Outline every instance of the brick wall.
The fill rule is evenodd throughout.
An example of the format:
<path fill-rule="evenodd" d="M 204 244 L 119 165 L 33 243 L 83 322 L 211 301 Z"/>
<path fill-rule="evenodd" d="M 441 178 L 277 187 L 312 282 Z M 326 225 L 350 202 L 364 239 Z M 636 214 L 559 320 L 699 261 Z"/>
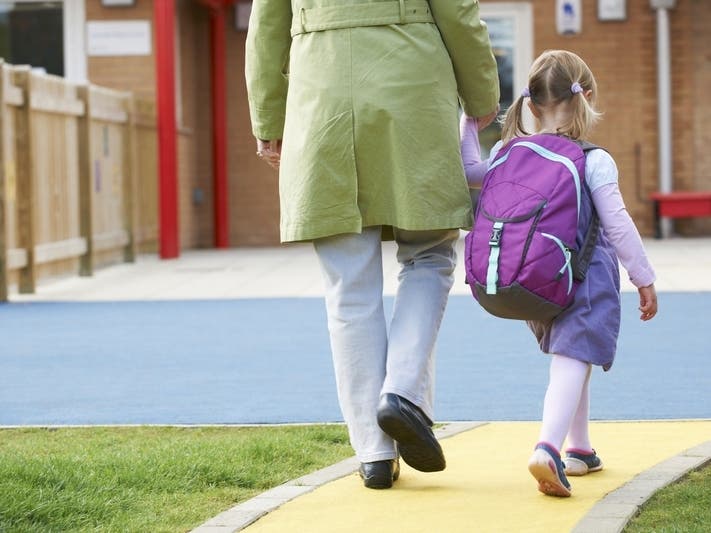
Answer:
<path fill-rule="evenodd" d="M 655 31 L 654 15 L 644 2 L 627 2 L 628 18 L 625 22 L 597 22 L 596 2 L 583 2 L 583 24 L 581 34 L 573 36 L 559 36 L 555 28 L 555 2 L 534 2 L 534 30 L 535 56 L 544 50 L 554 48 L 568 49 L 580 55 L 589 65 L 596 77 L 598 85 L 598 107 L 605 115 L 593 134 L 592 141 L 606 148 L 616 160 L 620 173 L 620 186 L 630 213 L 642 232 L 650 233 L 652 228 L 652 212 L 645 199 L 654 186 L 657 165 L 656 130 Z"/>
<path fill-rule="evenodd" d="M 594 133 L 592 141 L 608 149 L 617 162 L 620 173 L 620 186 L 631 215 L 644 235 L 653 235 L 653 209 L 648 197 L 658 186 L 657 86 L 656 79 L 656 14 L 647 1 L 627 1 L 627 21 L 603 22 L 597 20 L 597 2 L 583 2 L 583 32 L 575 36 L 558 36 L 555 27 L 555 1 L 532 1 L 534 21 L 534 56 L 549 48 L 566 48 L 581 55 L 596 75 L 599 91 L 599 106 L 605 116 Z M 711 80 L 711 35 L 707 30 L 711 21 L 711 4 L 704 0 L 680 0 L 677 7 L 670 12 L 672 48 L 673 126 L 673 176 L 675 189 L 711 188 L 711 157 L 704 155 L 709 135 L 710 98 L 703 98 Z M 231 100 L 231 151 L 232 221 L 233 243 L 240 244 L 277 241 L 278 233 L 277 220 L 278 212 L 276 179 L 254 159 L 244 94 L 243 69 L 243 36 L 236 34 L 228 46 L 237 67 L 230 82 L 235 88 L 235 98 Z M 698 231 L 702 220 L 691 224 L 678 223 L 678 229 L 685 232 Z M 505 0 L 488 0 L 492 3 Z"/>
<path fill-rule="evenodd" d="M 180 86 L 181 104 L 182 108 L 179 114 L 180 140 L 178 148 L 179 178 L 180 231 L 181 245 L 186 248 L 213 247 L 213 210 L 212 193 L 211 132 L 209 37 L 209 11 L 195 0 L 179 0 L 176 4 L 179 34 L 178 38 L 180 65 L 176 73 L 176 83 Z M 204 156 L 206 151 L 208 159 Z"/>
<path fill-rule="evenodd" d="M 153 98 L 155 93 L 155 60 L 152 54 L 148 56 L 96 57 L 88 57 L 88 76 L 91 81 L 99 85 L 121 90 L 130 90 L 143 97 Z M 136 0 L 135 6 L 118 8 L 107 8 L 102 6 L 100 0 L 86 0 L 86 21 L 125 20 L 150 20 L 152 27 L 153 7 L 153 0 Z"/>
<path fill-rule="evenodd" d="M 565 48 L 580 54 L 594 71 L 599 85 L 599 106 L 605 115 L 591 139 L 609 150 L 619 166 L 621 188 L 630 212 L 643 235 L 653 234 L 652 206 L 647 196 L 658 187 L 656 52 L 656 16 L 646 0 L 627 1 L 628 20 L 621 22 L 598 22 L 596 1 L 583 1 L 583 32 L 575 36 L 559 36 L 555 29 L 555 1 L 534 0 L 532 4 L 534 17 L 534 56 L 548 48 Z M 212 246 L 213 229 L 209 49 L 209 22 L 207 10 L 194 0 L 177 0 L 180 32 L 180 78 L 182 101 L 180 176 L 181 243 L 184 248 Z M 711 141 L 711 100 L 708 96 L 711 76 L 711 3 L 706 0 L 680 0 L 670 14 L 672 37 L 673 142 L 674 186 L 679 189 L 711 189 L 711 159 L 707 147 Z M 245 33 L 235 29 L 233 8 L 228 8 L 226 17 L 228 124 L 228 170 L 230 194 L 230 242 L 232 246 L 274 244 L 278 242 L 278 181 L 276 173 L 256 158 L 248 111 L 244 78 L 244 55 Z M 102 85 L 133 90 L 146 95 L 154 95 L 154 61 L 152 56 L 133 58 L 89 58 L 90 79 Z M 87 20 L 120 19 L 152 19 L 152 0 L 137 0 L 134 8 L 102 9 L 99 0 L 87 0 Z M 678 231 L 688 234 L 710 233 L 709 220 L 677 223 Z"/>
<path fill-rule="evenodd" d="M 195 0 L 176 0 L 176 11 L 179 19 L 177 28 L 180 64 L 176 71 L 176 84 L 180 84 L 179 139 L 178 143 L 180 244 L 184 248 L 212 246 L 214 229 L 213 208 L 210 59 L 209 11 Z M 235 29 L 233 8 L 226 8 L 228 130 L 228 174 L 230 194 L 230 244 L 234 246 L 276 244 L 279 240 L 278 182 L 276 173 L 255 157 L 255 142 L 251 133 L 244 78 L 244 44 L 246 34 Z M 109 87 L 131 90 L 142 96 L 155 98 L 155 59 L 153 55 L 134 57 L 89 57 L 89 77 L 92 82 Z M 103 8 L 98 0 L 87 0 L 87 20 L 150 20 L 152 27 L 153 7 L 151 0 L 137 0 L 132 8 Z"/>
<path fill-rule="evenodd" d="M 691 32 L 691 66 L 692 92 L 690 104 L 690 108 L 686 113 L 691 122 L 691 133 L 693 146 L 690 181 L 688 185 L 691 190 L 711 190 L 711 127 L 711 63 L 711 4 L 706 0 L 690 0 L 691 7 L 689 11 Z M 680 228 L 695 234 L 711 235 L 711 220 L 705 219 L 696 219 L 685 228 Z"/>
<path fill-rule="evenodd" d="M 698 189 L 711 190 L 711 131 L 711 65 L 711 9 L 708 0 L 693 0 L 691 12 L 692 43 L 693 61 L 691 70 L 693 77 L 693 93 L 690 110 L 688 114 L 692 120 L 692 124 L 694 148 L 694 164 L 692 186 Z"/>
<path fill-rule="evenodd" d="M 179 221 L 179 241 L 182 248 L 207 247 L 212 245 L 212 163 L 199 156 L 210 143 L 209 55 L 208 11 L 194 0 L 176 0 L 176 83 L 178 87 L 177 114 L 178 139 L 177 146 Z M 155 100 L 155 33 L 153 25 L 153 2 L 149 0 L 137 0 L 133 7 L 107 8 L 102 6 L 100 0 L 88 0 L 86 4 L 86 21 L 107 20 L 150 20 L 153 40 L 152 52 L 149 56 L 88 57 L 88 78 L 93 83 L 108 87 L 133 91 L 137 96 Z"/>
<path fill-rule="evenodd" d="M 237 32 L 233 23 L 228 26 L 227 37 L 228 89 L 228 111 L 229 115 L 228 128 L 228 163 L 230 179 L 230 236 L 232 245 L 255 245 L 274 244 L 279 242 L 279 214 L 278 181 L 277 173 L 256 157 L 256 143 L 251 131 L 244 73 L 245 32 Z M 230 23 L 235 20 L 231 16 Z"/>

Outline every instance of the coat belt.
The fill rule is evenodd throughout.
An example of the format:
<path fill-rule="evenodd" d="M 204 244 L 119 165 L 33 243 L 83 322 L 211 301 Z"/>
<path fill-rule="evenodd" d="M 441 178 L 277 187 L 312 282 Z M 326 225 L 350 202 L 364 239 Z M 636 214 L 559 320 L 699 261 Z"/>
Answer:
<path fill-rule="evenodd" d="M 397 24 L 420 23 L 435 23 L 427 0 L 388 0 L 390 1 L 374 2 L 351 5 L 317 7 L 313 8 L 302 8 L 294 14 L 292 21 L 291 32 L 292 37 L 299 34 L 336 29 L 340 29 L 364 26 L 375 26 Z"/>

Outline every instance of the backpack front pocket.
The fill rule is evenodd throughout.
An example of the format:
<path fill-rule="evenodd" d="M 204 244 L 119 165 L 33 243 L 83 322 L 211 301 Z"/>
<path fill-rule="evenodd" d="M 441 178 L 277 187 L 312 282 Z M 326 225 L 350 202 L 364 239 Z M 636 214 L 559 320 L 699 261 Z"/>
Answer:
<path fill-rule="evenodd" d="M 519 275 L 520 283 L 539 296 L 564 307 L 570 303 L 574 294 L 573 260 L 573 254 L 570 247 L 559 237 L 551 233 L 539 231 L 534 231 L 531 242 Z"/>

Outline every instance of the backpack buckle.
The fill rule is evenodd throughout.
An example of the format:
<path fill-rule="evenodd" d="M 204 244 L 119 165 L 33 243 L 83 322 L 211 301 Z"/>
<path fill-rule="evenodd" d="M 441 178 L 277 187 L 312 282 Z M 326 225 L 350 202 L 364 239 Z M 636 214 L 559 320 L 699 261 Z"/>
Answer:
<path fill-rule="evenodd" d="M 499 247 L 502 235 L 503 229 L 503 222 L 496 222 L 493 227 L 491 235 L 489 241 L 489 247 Z"/>

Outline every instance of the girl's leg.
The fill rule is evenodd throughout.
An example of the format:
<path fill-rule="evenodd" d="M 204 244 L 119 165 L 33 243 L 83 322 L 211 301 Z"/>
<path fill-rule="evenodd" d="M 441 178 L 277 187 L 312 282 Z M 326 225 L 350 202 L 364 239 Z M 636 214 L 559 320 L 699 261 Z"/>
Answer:
<path fill-rule="evenodd" d="M 591 367 L 588 371 L 579 402 L 568 433 L 565 463 L 565 473 L 569 476 L 578 476 L 602 470 L 603 466 L 602 462 L 592 448 L 589 435 L 589 386 L 591 371 Z"/>
<path fill-rule="evenodd" d="M 592 449 L 589 434 L 589 387 L 591 372 L 591 365 L 589 365 L 587 374 L 580 397 L 577 409 L 572 420 L 572 423 L 567 436 L 567 447 L 573 449 L 583 452 L 592 452 Z"/>
<path fill-rule="evenodd" d="M 580 409 L 582 394 L 589 380 L 591 365 L 562 355 L 553 355 L 551 362 L 549 374 L 549 384 L 545 395 L 542 424 L 539 441 L 548 443 L 560 450 L 577 413 L 583 415 Z M 584 416 L 587 421 L 587 406 L 584 406 Z"/>
<path fill-rule="evenodd" d="M 459 230 L 409 231 L 395 229 L 395 238 L 398 244 L 397 257 L 401 267 L 389 334 L 386 379 L 381 393 L 393 393 L 407 399 L 419 407 L 428 418 L 433 419 L 434 373 L 434 348 L 450 290 L 453 283 L 456 260 L 455 243 L 459 236 Z"/>
<path fill-rule="evenodd" d="M 530 472 L 537 480 L 539 491 L 554 496 L 567 497 L 571 495 L 571 488 L 566 476 L 564 465 L 561 459 L 560 452 L 563 442 L 570 429 L 572 421 L 578 410 L 582 392 L 589 375 L 590 365 L 565 356 L 553 355 L 550 366 L 549 383 L 545 397 L 542 424 L 539 440 L 529 461 L 528 467 Z"/>
<path fill-rule="evenodd" d="M 364 463 L 396 458 L 397 454 L 393 440 L 380 429 L 377 423 L 376 412 L 385 375 L 387 340 L 382 295 L 383 285 L 381 235 L 381 227 L 364 228 L 362 234 L 346 234 L 315 240 L 314 245 L 323 273 L 328 324 L 339 402 L 349 432 L 351 443 L 359 460 Z"/>

